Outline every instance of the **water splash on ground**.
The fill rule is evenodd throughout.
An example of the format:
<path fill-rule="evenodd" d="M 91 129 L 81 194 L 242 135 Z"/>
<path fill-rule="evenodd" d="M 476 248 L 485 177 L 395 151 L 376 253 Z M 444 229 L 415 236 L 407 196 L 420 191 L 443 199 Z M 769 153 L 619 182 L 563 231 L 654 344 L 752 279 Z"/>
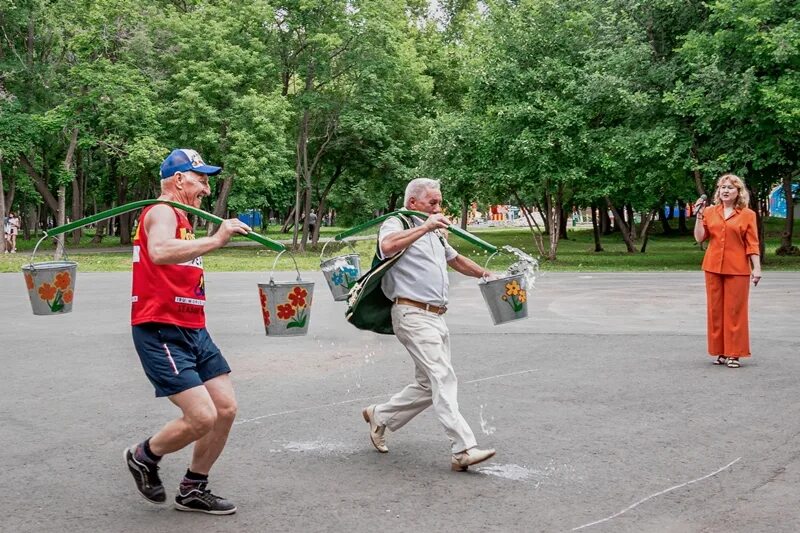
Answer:
<path fill-rule="evenodd" d="M 319 440 L 314 441 L 290 441 L 283 445 L 283 450 L 290 452 L 312 453 L 322 455 L 332 455 L 352 452 L 353 448 L 340 442 L 330 442 Z"/>
<path fill-rule="evenodd" d="M 557 462 L 551 459 L 543 465 L 537 467 L 514 464 L 489 464 L 475 468 L 476 472 L 486 475 L 490 475 L 513 481 L 521 481 L 532 483 L 536 489 L 543 484 L 559 486 L 564 486 L 583 479 L 572 465 Z"/>
<path fill-rule="evenodd" d="M 514 464 L 495 464 L 491 465 L 479 467 L 475 469 L 479 473 L 503 478 L 515 481 L 525 481 L 533 477 L 535 472 L 532 470 L 522 466 Z"/>

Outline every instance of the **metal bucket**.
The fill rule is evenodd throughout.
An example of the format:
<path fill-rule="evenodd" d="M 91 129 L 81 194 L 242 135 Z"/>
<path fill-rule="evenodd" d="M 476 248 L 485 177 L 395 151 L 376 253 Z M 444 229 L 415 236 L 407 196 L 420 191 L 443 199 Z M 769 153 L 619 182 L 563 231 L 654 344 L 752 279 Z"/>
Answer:
<path fill-rule="evenodd" d="M 23 273 L 32 309 L 34 315 L 53 315 L 71 312 L 74 296 L 77 267 L 77 263 L 69 260 L 50 261 L 34 263 L 33 259 L 40 244 L 47 237 L 43 237 L 37 244 L 32 254 L 30 264 L 22 266 Z"/>
<path fill-rule="evenodd" d="M 351 244 L 348 244 L 354 253 L 338 256 L 327 260 L 323 260 L 325 249 L 331 241 L 327 241 L 323 247 L 320 258 L 320 267 L 333 297 L 334 301 L 342 301 L 347 300 L 350 289 L 354 286 L 361 274 L 360 267 L 360 258 Z"/>
<path fill-rule="evenodd" d="M 524 274 L 515 274 L 494 280 L 482 279 L 479 284 L 480 290 L 490 312 L 494 325 L 500 324 L 528 317 L 528 297 Z M 487 261 L 487 268 L 489 260 L 496 254 L 492 254 Z"/>
<path fill-rule="evenodd" d="M 271 272 L 269 283 L 258 284 L 258 289 L 266 336 L 301 336 L 307 333 L 310 320 L 310 311 L 313 294 L 314 283 L 302 281 L 296 262 L 297 281 L 275 281 Z M 273 265 L 273 272 L 278 259 L 284 252 L 280 252 Z"/>

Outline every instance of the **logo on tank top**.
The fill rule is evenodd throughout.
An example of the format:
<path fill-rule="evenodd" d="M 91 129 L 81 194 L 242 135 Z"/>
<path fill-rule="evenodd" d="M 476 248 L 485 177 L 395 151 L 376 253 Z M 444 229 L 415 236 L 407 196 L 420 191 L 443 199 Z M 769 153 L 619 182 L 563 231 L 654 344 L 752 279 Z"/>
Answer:
<path fill-rule="evenodd" d="M 195 296 L 204 298 L 205 296 L 205 292 L 204 275 L 201 275 L 200 279 L 197 286 L 195 287 L 194 292 Z"/>

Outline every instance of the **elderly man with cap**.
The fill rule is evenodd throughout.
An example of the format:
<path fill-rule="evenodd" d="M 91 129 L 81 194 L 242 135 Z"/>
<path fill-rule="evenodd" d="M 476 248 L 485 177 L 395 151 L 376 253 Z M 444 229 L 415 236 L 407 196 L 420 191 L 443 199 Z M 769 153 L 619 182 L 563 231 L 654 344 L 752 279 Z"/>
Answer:
<path fill-rule="evenodd" d="M 207 487 L 209 471 L 223 450 L 237 410 L 228 363 L 205 329 L 205 293 L 202 255 L 225 245 L 234 234 L 247 234 L 251 228 L 235 219 L 225 220 L 213 236 L 195 239 L 192 226 L 183 211 L 162 203 L 149 206 L 143 210 L 134 236 L 133 257 L 132 309 L 131 316 L 133 341 L 146 375 L 154 387 L 157 397 L 166 397 L 181 410 L 182 416 L 171 421 L 149 438 L 125 450 L 125 461 L 134 478 L 138 492 L 148 501 L 159 504 L 166 502 L 166 494 L 158 473 L 158 464 L 162 457 L 194 443 L 191 463 L 179 486 L 175 501 L 175 509 L 220 515 L 233 514 L 237 509 L 233 503 L 212 493 Z M 195 150 L 176 149 L 161 164 L 161 199 L 199 208 L 202 198 L 210 194 L 208 177 L 219 173 L 222 168 L 205 164 Z"/>

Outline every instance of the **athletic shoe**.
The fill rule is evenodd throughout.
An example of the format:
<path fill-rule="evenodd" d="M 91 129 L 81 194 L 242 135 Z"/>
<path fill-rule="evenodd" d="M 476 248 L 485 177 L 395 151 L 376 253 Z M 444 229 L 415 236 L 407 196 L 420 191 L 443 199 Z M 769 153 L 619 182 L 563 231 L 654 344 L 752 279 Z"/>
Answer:
<path fill-rule="evenodd" d="M 181 511 L 202 512 L 215 515 L 226 515 L 235 513 L 237 509 L 233 503 L 225 499 L 214 494 L 206 488 L 208 482 L 200 482 L 200 483 L 188 485 L 181 484 L 175 499 L 175 508 Z"/>
<path fill-rule="evenodd" d="M 124 455 L 126 463 L 135 481 L 138 492 L 148 501 L 155 504 L 163 504 L 166 500 L 166 496 L 165 491 L 158 474 L 158 465 L 149 461 L 139 460 L 135 457 L 135 451 L 136 447 L 135 445 L 125 450 Z"/>

